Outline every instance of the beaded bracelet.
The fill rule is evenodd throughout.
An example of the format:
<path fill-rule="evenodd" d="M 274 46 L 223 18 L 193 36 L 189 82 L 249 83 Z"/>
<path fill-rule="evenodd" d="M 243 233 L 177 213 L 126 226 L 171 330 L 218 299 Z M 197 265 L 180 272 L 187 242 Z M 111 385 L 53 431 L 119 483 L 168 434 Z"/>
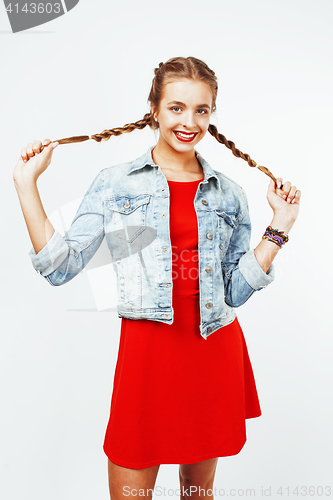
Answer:
<path fill-rule="evenodd" d="M 289 237 L 283 234 L 285 232 L 283 231 L 279 231 L 275 229 L 274 229 L 270 226 L 268 226 L 263 236 L 262 235 L 262 239 L 266 239 L 269 241 L 273 242 L 279 246 L 281 248 L 285 243 L 289 241 Z"/>

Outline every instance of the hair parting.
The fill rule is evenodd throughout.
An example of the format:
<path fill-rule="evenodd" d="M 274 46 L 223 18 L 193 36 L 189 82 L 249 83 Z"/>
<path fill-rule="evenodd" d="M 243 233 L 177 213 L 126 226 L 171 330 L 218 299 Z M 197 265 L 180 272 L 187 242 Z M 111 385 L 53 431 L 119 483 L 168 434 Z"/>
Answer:
<path fill-rule="evenodd" d="M 202 60 L 192 57 L 176 57 L 170 59 L 165 63 L 160 62 L 159 67 L 154 69 L 154 76 L 148 99 L 148 101 L 155 110 L 159 108 L 159 105 L 162 98 L 164 86 L 169 83 L 178 79 L 190 79 L 194 81 L 203 81 L 209 85 L 211 89 L 213 98 L 212 103 L 212 113 L 216 112 L 216 102 L 218 86 L 215 73 Z M 154 118 L 153 109 L 150 112 L 145 114 L 142 119 L 136 122 L 126 124 L 122 127 L 108 130 L 104 130 L 99 134 L 70 137 L 51 142 L 57 142 L 60 144 L 65 144 L 83 142 L 93 138 L 97 142 L 104 140 L 108 140 L 113 136 L 118 136 L 124 133 L 129 133 L 136 129 L 142 129 L 148 126 L 154 130 L 159 128 L 158 122 Z M 209 133 L 220 143 L 225 145 L 233 154 L 233 155 L 246 161 L 250 167 L 256 167 L 261 171 L 272 179 L 276 185 L 276 179 L 269 169 L 256 163 L 249 155 L 241 152 L 232 141 L 227 140 L 225 136 L 218 132 L 217 127 L 210 123 L 208 129 Z"/>

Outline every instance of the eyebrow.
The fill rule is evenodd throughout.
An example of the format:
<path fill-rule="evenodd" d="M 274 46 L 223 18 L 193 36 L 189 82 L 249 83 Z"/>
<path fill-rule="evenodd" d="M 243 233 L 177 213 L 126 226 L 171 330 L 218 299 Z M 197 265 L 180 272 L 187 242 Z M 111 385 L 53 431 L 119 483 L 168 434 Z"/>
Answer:
<path fill-rule="evenodd" d="M 167 104 L 167 105 L 174 104 L 184 106 L 186 107 L 185 103 L 178 101 L 172 101 Z M 207 104 L 202 104 L 197 106 L 200 108 L 206 108 L 210 109 L 210 106 Z"/>

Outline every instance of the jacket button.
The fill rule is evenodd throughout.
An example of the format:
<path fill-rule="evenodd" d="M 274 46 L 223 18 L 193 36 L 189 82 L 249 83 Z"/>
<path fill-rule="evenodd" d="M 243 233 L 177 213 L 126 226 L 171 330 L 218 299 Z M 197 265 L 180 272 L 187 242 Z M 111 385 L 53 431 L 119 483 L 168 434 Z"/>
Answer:
<path fill-rule="evenodd" d="M 202 201 L 203 206 L 204 205 L 208 205 L 208 203 L 204 198 Z"/>
<path fill-rule="evenodd" d="M 213 329 L 212 327 L 208 327 L 207 329 L 207 333 L 211 333 Z"/>
<path fill-rule="evenodd" d="M 206 235 L 206 236 L 208 239 L 212 239 L 213 238 L 213 234 L 210 232 L 209 231 Z"/>
<path fill-rule="evenodd" d="M 124 208 L 127 208 L 125 209 L 130 208 L 131 204 L 130 206 L 129 202 L 126 202 L 125 206 L 124 204 Z"/>
<path fill-rule="evenodd" d="M 208 273 L 211 273 L 212 272 L 212 268 L 213 267 L 209 266 L 204 270 Z"/>
<path fill-rule="evenodd" d="M 207 304 L 206 302 L 206 308 L 209 309 L 213 307 L 213 306 L 212 302 L 208 302 Z"/>

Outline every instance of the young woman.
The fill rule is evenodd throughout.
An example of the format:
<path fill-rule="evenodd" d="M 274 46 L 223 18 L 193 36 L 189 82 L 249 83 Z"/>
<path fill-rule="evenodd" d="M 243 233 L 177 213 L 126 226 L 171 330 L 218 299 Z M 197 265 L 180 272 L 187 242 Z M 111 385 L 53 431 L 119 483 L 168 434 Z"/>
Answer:
<path fill-rule="evenodd" d="M 80 272 L 95 254 L 105 235 L 117 276 L 118 316 L 122 318 L 120 343 L 115 373 L 110 415 L 103 448 L 108 458 L 110 494 L 113 500 L 127 496 L 130 489 L 144 490 L 144 496 L 151 498 L 160 464 L 178 463 L 182 499 L 191 485 L 191 498 L 198 496 L 197 486 L 207 490 L 212 489 L 218 458 L 238 454 L 246 442 L 245 419 L 259 417 L 261 413 L 253 372 L 244 336 L 235 312 L 253 293 L 267 286 L 274 278 L 273 260 L 280 249 L 288 240 L 288 234 L 298 215 L 301 193 L 289 182 L 283 182 L 239 150 L 209 123 L 216 108 L 217 80 L 214 72 L 202 61 L 193 57 L 170 59 L 156 69 L 149 96 L 150 110 L 140 121 L 94 135 L 74 137 L 52 142 L 48 139 L 31 143 L 24 147 L 14 171 L 14 180 L 33 247 L 30 254 L 34 268 L 53 286 L 66 283 Z M 148 126 L 159 131 L 158 142 L 138 159 L 101 170 L 92 183 L 81 203 L 69 230 L 63 237 L 53 228 L 44 211 L 36 185 L 37 179 L 50 164 L 54 147 L 60 144 L 83 141 L 91 138 L 98 141 Z M 195 148 L 207 131 L 239 157 L 271 176 L 266 197 L 273 211 L 271 221 L 257 247 L 250 249 L 251 225 L 246 195 L 242 187 L 208 164 Z"/>

